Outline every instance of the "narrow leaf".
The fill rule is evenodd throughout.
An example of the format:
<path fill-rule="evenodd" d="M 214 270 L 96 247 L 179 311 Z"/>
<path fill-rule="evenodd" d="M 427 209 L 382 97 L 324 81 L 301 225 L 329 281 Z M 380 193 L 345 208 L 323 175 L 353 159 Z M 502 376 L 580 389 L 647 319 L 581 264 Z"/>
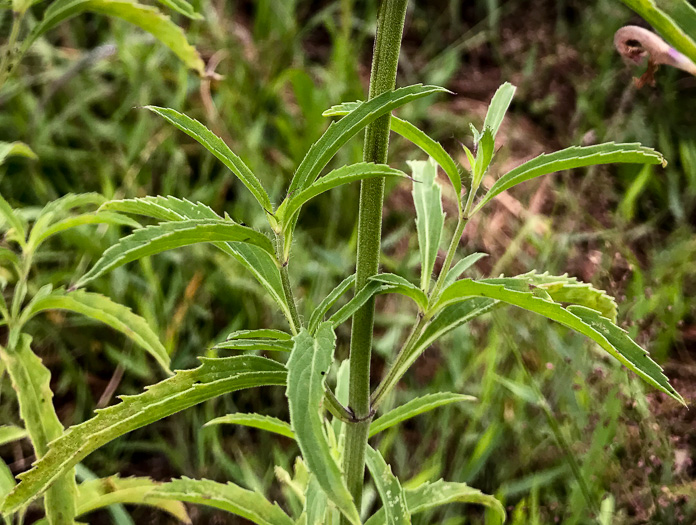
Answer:
<path fill-rule="evenodd" d="M 491 130 L 492 137 L 494 140 L 516 91 L 516 87 L 507 82 L 500 86 L 494 95 L 489 106 L 483 127 Z"/>
<path fill-rule="evenodd" d="M 26 230 L 24 222 L 22 220 L 15 212 L 6 200 L 0 194 L 0 219 L 2 219 L 2 223 L 0 223 L 0 229 L 4 230 L 8 227 L 13 230 L 11 238 L 17 242 L 23 248 L 26 244 Z"/>
<path fill-rule="evenodd" d="M 308 330 L 311 334 L 315 333 L 319 323 L 323 321 L 326 314 L 329 310 L 347 290 L 353 286 L 355 279 L 355 273 L 346 278 L 327 295 L 314 310 L 311 315 L 308 322 Z"/>
<path fill-rule="evenodd" d="M 74 287 L 81 287 L 105 273 L 125 264 L 146 256 L 160 253 L 164 251 L 197 243 L 234 241 L 247 243 L 261 248 L 270 254 L 274 254 L 272 242 L 265 235 L 250 228 L 227 220 L 200 219 L 163 223 L 137 230 L 132 234 L 119 240 L 119 242 L 106 250 L 100 259 L 87 274 L 82 277 Z"/>
<path fill-rule="evenodd" d="M 478 203 L 472 212 L 474 213 L 499 194 L 516 185 L 537 177 L 565 170 L 594 165 L 618 163 L 665 164 L 664 157 L 655 150 L 643 147 L 638 144 L 625 144 L 605 143 L 598 145 L 583 147 L 572 147 L 550 154 L 543 154 L 515 168 L 498 179 L 486 194 Z"/>
<path fill-rule="evenodd" d="M 475 397 L 467 395 L 445 392 L 429 394 L 414 399 L 388 412 L 371 423 L 369 431 L 369 438 L 406 420 L 439 407 L 458 402 L 472 402 L 477 401 Z"/>
<path fill-rule="evenodd" d="M 384 519 L 383 523 L 387 525 L 410 525 L 411 521 L 409 512 L 407 506 L 405 494 L 398 479 L 393 474 L 390 467 L 385 461 L 380 453 L 371 447 L 367 445 L 365 458 L 367 466 L 374 481 L 383 504 L 382 509 L 384 513 Z"/>
<path fill-rule="evenodd" d="M 241 389 L 267 385 L 285 385 L 286 370 L 280 363 L 256 356 L 237 356 L 217 359 L 200 358 L 202 364 L 197 369 L 178 371 L 173 377 L 151 386 L 141 394 L 132 396 L 121 396 L 122 402 L 109 408 L 98 410 L 92 419 L 67 429 L 63 436 L 52 442 L 47 454 L 35 464 L 34 468 L 19 476 L 22 481 L 5 500 L 0 511 L 5 512 L 14 512 L 37 497 L 61 475 L 95 450 L 122 435 L 209 399 Z"/>
<path fill-rule="evenodd" d="M 287 437 L 294 440 L 295 436 L 290 424 L 277 418 L 253 413 L 243 414 L 245 413 L 235 413 L 219 417 L 212 420 L 204 425 L 206 427 L 213 425 L 226 424 L 235 424 L 260 429 Z"/>
<path fill-rule="evenodd" d="M 322 402 L 324 395 L 324 379 L 331 366 L 335 344 L 335 335 L 329 321 L 320 325 L 314 338 L 305 329 L 294 339 L 295 345 L 287 364 L 288 370 L 288 382 L 286 392 L 289 403 L 291 424 L 304 459 L 323 490 L 352 524 L 360 525 L 359 515 L 344 479 L 339 466 L 332 454 L 324 428 L 322 412 Z"/>
<path fill-rule="evenodd" d="M 414 183 L 412 193 L 416 211 L 416 223 L 421 263 L 421 289 L 427 294 L 439 248 L 445 217 L 442 206 L 441 189 L 436 181 L 437 175 L 437 167 L 433 159 L 426 161 L 412 161 L 408 162 L 413 174 Z"/>
<path fill-rule="evenodd" d="M 22 439 L 28 435 L 28 433 L 26 429 L 13 425 L 0 425 L 0 446 Z"/>
<path fill-rule="evenodd" d="M 411 101 L 437 92 L 448 92 L 445 88 L 434 86 L 413 85 L 387 92 L 359 105 L 338 122 L 333 122 L 319 140 L 313 144 L 297 169 L 290 184 L 289 191 L 292 194 L 305 189 L 315 181 L 323 169 L 341 147 L 352 137 L 369 124 L 378 118 Z"/>
<path fill-rule="evenodd" d="M 100 211 L 106 210 L 141 215 L 154 218 L 160 221 L 178 221 L 186 219 L 223 219 L 206 205 L 199 202 L 194 203 L 185 199 L 181 199 L 171 196 L 148 196 L 140 198 L 107 201 L 101 205 Z"/>
<path fill-rule="evenodd" d="M 134 313 L 127 307 L 114 302 L 109 298 L 100 294 L 82 291 L 65 292 L 64 290 L 55 290 L 49 294 L 40 297 L 36 300 L 32 300 L 23 311 L 20 321 L 21 326 L 38 313 L 49 310 L 65 310 L 80 314 L 103 323 L 124 334 L 153 356 L 166 372 L 171 373 L 169 366 L 170 359 L 166 350 L 155 333 L 146 320 Z"/>
<path fill-rule="evenodd" d="M 258 179 L 249 168 L 238 156 L 234 154 L 224 141 L 198 121 L 172 109 L 150 106 L 145 107 L 159 115 L 202 145 L 229 168 L 251 192 L 262 207 L 270 214 L 272 207 L 268 195 Z"/>
<path fill-rule="evenodd" d="M 192 479 L 184 477 L 163 484 L 151 492 L 152 497 L 164 498 L 203 505 L 223 510 L 242 517 L 256 524 L 263 525 L 295 525 L 290 518 L 278 505 L 267 500 L 261 493 L 245 489 L 231 482 L 225 484 L 205 479 Z"/>
<path fill-rule="evenodd" d="M 305 492 L 305 505 L 306 525 L 326 525 L 327 514 L 330 510 L 327 499 L 326 494 L 322 489 L 315 475 L 310 475 L 310 479 Z"/>
<path fill-rule="evenodd" d="M 197 12 L 195 10 L 191 4 L 185 0 L 157 0 L 162 4 L 187 17 L 196 20 L 202 20 L 203 16 Z"/>
<path fill-rule="evenodd" d="M 5 159 L 11 156 L 22 156 L 28 158 L 34 159 L 38 158 L 35 153 L 31 150 L 29 146 L 22 142 L 17 141 L 9 143 L 0 141 L 0 166 L 4 163 Z"/>
<path fill-rule="evenodd" d="M 163 498 L 151 497 L 152 492 L 163 484 L 146 477 L 130 477 L 124 478 L 117 475 L 110 477 L 85 481 L 78 486 L 77 507 L 77 515 L 79 516 L 107 506 L 118 504 L 147 505 L 161 509 L 185 523 L 191 523 L 184 505 L 179 501 Z"/>
<path fill-rule="evenodd" d="M 420 311 L 424 312 L 427 308 L 428 299 L 424 292 L 409 281 L 402 277 L 391 273 L 381 273 L 369 278 L 369 281 L 381 284 L 383 286 L 379 293 L 398 293 L 413 299 L 418 306 Z"/>
<path fill-rule="evenodd" d="M 239 330 L 232 333 L 227 336 L 228 341 L 237 339 L 260 338 L 275 339 L 281 341 L 291 341 L 292 336 L 286 332 L 274 329 L 254 329 L 252 330 Z"/>
<path fill-rule="evenodd" d="M 443 283 L 444 288 L 446 288 L 453 283 L 465 272 L 472 266 L 481 259 L 489 255 L 485 253 L 476 252 L 469 255 L 455 264 L 449 271 Z"/>
<path fill-rule="evenodd" d="M 292 341 L 286 340 L 278 340 L 263 338 L 259 338 L 257 339 L 233 339 L 219 343 L 214 346 L 215 349 L 242 350 L 247 351 L 276 351 L 291 352 L 293 345 Z"/>

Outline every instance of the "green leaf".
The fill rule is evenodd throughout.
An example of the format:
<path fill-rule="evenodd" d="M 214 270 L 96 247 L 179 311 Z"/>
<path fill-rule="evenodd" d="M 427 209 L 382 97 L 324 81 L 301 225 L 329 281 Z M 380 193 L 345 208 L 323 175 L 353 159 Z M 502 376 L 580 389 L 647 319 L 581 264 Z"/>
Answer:
<path fill-rule="evenodd" d="M 223 219 L 206 205 L 199 202 L 194 203 L 185 199 L 181 199 L 171 196 L 148 196 L 140 198 L 107 201 L 101 205 L 100 211 L 106 210 L 147 216 L 162 221 L 180 221 L 186 219 Z"/>
<path fill-rule="evenodd" d="M 445 278 L 443 285 L 446 288 L 453 283 L 465 272 L 472 266 L 481 259 L 489 255 L 485 253 L 476 252 L 469 255 L 459 261 L 454 265 L 452 267 Z"/>
<path fill-rule="evenodd" d="M 516 91 L 516 87 L 510 83 L 506 82 L 499 87 L 492 99 L 487 112 L 484 123 L 484 129 L 490 129 L 494 140 Z"/>
<path fill-rule="evenodd" d="M 499 194 L 516 185 L 536 177 L 564 170 L 593 165 L 616 163 L 631 163 L 664 164 L 664 157 L 655 150 L 643 147 L 638 144 L 616 144 L 612 142 L 598 145 L 583 147 L 574 146 L 551 154 L 543 154 L 515 168 L 498 179 L 486 194 L 478 203 L 472 212 L 472 214 L 479 210 L 487 203 Z"/>
<path fill-rule="evenodd" d="M 277 418 L 253 413 L 243 414 L 245 413 L 235 413 L 219 417 L 212 420 L 204 425 L 206 427 L 213 425 L 226 424 L 235 424 L 259 429 L 284 436 L 294 440 L 295 436 L 290 424 Z"/>
<path fill-rule="evenodd" d="M 273 245 L 267 236 L 248 227 L 240 225 L 228 220 L 200 219 L 163 223 L 137 230 L 132 234 L 119 240 L 119 242 L 106 250 L 100 259 L 87 274 L 82 277 L 74 287 L 81 287 L 105 273 L 125 264 L 146 256 L 160 253 L 164 251 L 197 243 L 234 241 L 247 243 L 261 248 L 270 254 L 274 253 Z"/>
<path fill-rule="evenodd" d="M 0 356 L 6 367 L 19 402 L 20 414 L 35 451 L 37 458 L 45 457 L 48 450 L 48 444 L 63 434 L 63 427 L 57 416 L 52 402 L 53 394 L 50 388 L 51 375 L 38 356 L 30 348 L 32 338 L 23 333 L 19 339 L 19 343 L 13 349 L 8 351 L 0 347 Z M 75 515 L 74 501 L 76 490 L 74 470 L 67 468 L 55 478 L 55 482 L 46 494 L 45 507 L 50 524 L 71 523 Z M 9 515 L 18 509 L 3 510 Z"/>
<path fill-rule="evenodd" d="M 103 323 L 124 334 L 152 355 L 167 373 L 171 373 L 169 366 L 170 360 L 169 355 L 156 334 L 145 319 L 134 313 L 126 306 L 114 302 L 109 298 L 99 294 L 77 290 L 72 292 L 67 292 L 63 290 L 55 290 L 49 294 L 36 297 L 25 308 L 19 321 L 20 327 L 40 312 L 51 310 L 65 310 L 80 314 Z"/>
<path fill-rule="evenodd" d="M 6 224 L 13 231 L 9 237 L 11 240 L 15 240 L 23 248 L 26 244 L 26 231 L 25 224 L 19 216 L 15 212 L 6 200 L 0 194 L 0 218 L 3 222 L 0 225 L 1 230 L 7 229 Z"/>
<path fill-rule="evenodd" d="M 37 229 L 35 226 L 31 231 L 28 243 L 30 249 L 35 251 L 45 240 L 54 235 L 75 227 L 90 224 L 105 224 L 121 226 L 126 226 L 134 228 L 140 228 L 141 226 L 138 222 L 126 216 L 117 213 L 109 212 L 96 212 L 82 214 L 71 217 L 55 222 L 44 229 Z"/>
<path fill-rule="evenodd" d="M 476 297 L 483 297 L 501 301 L 544 316 L 578 332 L 590 338 L 606 351 L 648 383 L 683 404 L 683 398 L 676 392 L 662 372 L 662 368 L 650 358 L 647 352 L 630 339 L 627 333 L 594 310 L 581 306 L 573 305 L 566 308 L 556 303 L 537 297 L 533 293 L 512 290 L 501 284 L 492 284 L 465 279 L 455 283 L 445 290 L 433 308 L 434 312 L 445 306 Z"/>
<path fill-rule="evenodd" d="M 326 515 L 329 508 L 326 494 L 322 489 L 315 475 L 310 475 L 310 479 L 305 492 L 305 503 L 306 525 L 326 525 Z"/>
<path fill-rule="evenodd" d="M 293 219 L 303 205 L 311 199 L 329 190 L 344 184 L 367 179 L 391 176 L 408 178 L 406 174 L 401 171 L 382 164 L 363 162 L 341 167 L 316 180 L 307 188 L 291 196 L 280 205 L 275 215 L 287 232 L 295 223 Z"/>
<path fill-rule="evenodd" d="M 635 11 L 659 32 L 672 46 L 696 63 L 696 31 L 693 30 L 694 16 L 686 6 L 693 8 L 684 0 L 620 0 L 626 5 Z"/>
<path fill-rule="evenodd" d="M 477 401 L 475 397 L 467 395 L 445 392 L 429 394 L 414 399 L 388 412 L 371 423 L 369 431 L 369 438 L 406 420 L 439 407 L 458 402 L 472 402 Z"/>
<path fill-rule="evenodd" d="M 122 402 L 109 408 L 96 411 L 96 416 L 85 422 L 67 429 L 63 436 L 52 442 L 47 454 L 36 463 L 33 469 L 21 475 L 22 481 L 5 500 L 0 511 L 5 512 L 14 512 L 37 497 L 61 475 L 95 450 L 122 435 L 212 398 L 242 389 L 268 385 L 285 385 L 286 371 L 282 364 L 257 356 L 237 356 L 226 358 L 200 358 L 202 364 L 197 369 L 178 371 L 174 376 L 152 386 L 142 393 L 134 396 L 121 396 Z"/>
<path fill-rule="evenodd" d="M 202 20 L 203 16 L 195 11 L 195 10 L 191 4 L 185 0 L 157 0 L 162 4 L 187 17 L 196 20 Z"/>
<path fill-rule="evenodd" d="M 272 213 L 272 206 L 268 195 L 258 179 L 249 168 L 238 156 L 234 154 L 224 141 L 198 121 L 172 109 L 150 106 L 145 107 L 156 113 L 201 144 L 232 171 L 251 192 L 262 207 L 267 213 Z"/>
<path fill-rule="evenodd" d="M 99 206 L 105 202 L 106 198 L 99 194 L 94 192 L 89 193 L 75 194 L 69 193 L 46 204 L 39 213 L 33 225 L 32 234 L 36 235 L 52 225 L 58 220 L 66 216 L 74 209 L 89 206 Z"/>
<path fill-rule="evenodd" d="M 130 477 L 124 478 L 117 475 L 110 477 L 85 481 L 78 486 L 77 505 L 77 516 L 89 513 L 95 510 L 116 504 L 149 505 L 165 511 L 184 523 L 191 523 L 185 507 L 181 502 L 163 498 L 151 497 L 152 492 L 163 484 L 146 477 Z"/>
<path fill-rule="evenodd" d="M 479 187 L 482 180 L 492 161 L 495 150 L 495 144 L 492 132 L 489 128 L 485 128 L 483 132 L 480 136 L 476 148 L 476 154 L 474 163 L 474 167 L 472 175 L 472 191 L 474 194 Z"/>
<path fill-rule="evenodd" d="M 437 175 L 437 166 L 432 158 L 427 161 L 409 161 L 408 163 L 412 171 L 414 180 L 412 193 L 416 211 L 416 223 L 421 263 L 421 288 L 427 295 L 439 247 L 445 218 L 445 214 L 442 207 L 441 188 L 436 181 Z"/>
<path fill-rule="evenodd" d="M 239 330 L 232 333 L 227 336 L 228 341 L 232 340 L 254 338 L 261 339 L 259 338 L 275 339 L 281 341 L 290 341 L 292 337 L 289 333 L 274 329 L 254 329 L 252 330 Z"/>
<path fill-rule="evenodd" d="M 0 503 L 4 498 L 16 485 L 16 483 L 11 471 L 5 462 L 1 457 L 0 460 Z M 8 519 L 9 520 L 5 520 L 6 525 L 11 525 L 12 522 Z"/>
<path fill-rule="evenodd" d="M 424 292 L 409 281 L 398 275 L 387 273 L 381 273 L 369 278 L 369 282 L 374 282 L 383 285 L 378 293 L 398 293 L 413 299 L 418 306 L 420 311 L 423 312 L 427 309 L 428 299 Z"/>
<path fill-rule="evenodd" d="M 13 425 L 0 425 L 0 446 L 22 439 L 28 436 L 28 433 L 26 429 Z"/>
<path fill-rule="evenodd" d="M 32 159 L 36 159 L 38 158 L 34 152 L 25 143 L 17 141 L 10 143 L 0 141 L 0 166 L 4 163 L 5 159 L 11 156 L 23 156 Z"/>
<path fill-rule="evenodd" d="M 453 503 L 480 504 L 493 510 L 501 523 L 505 521 L 506 514 L 503 505 L 494 497 L 486 494 L 463 483 L 456 483 L 440 480 L 433 483 L 426 483 L 415 489 L 405 491 L 405 495 L 409 513 L 414 514 L 434 509 L 446 504 Z M 386 523 L 384 509 L 380 509 L 364 525 L 379 525 Z"/>
<path fill-rule="evenodd" d="M 393 474 L 390 467 L 385 461 L 380 453 L 371 447 L 367 445 L 365 458 L 367 466 L 374 481 L 383 504 L 382 509 L 384 513 L 384 521 L 380 522 L 386 525 L 410 525 L 411 521 L 409 512 L 407 506 L 405 494 L 398 479 Z"/>
<path fill-rule="evenodd" d="M 310 316 L 308 323 L 308 330 L 310 334 L 314 334 L 320 322 L 322 322 L 327 312 L 346 291 L 353 286 L 355 279 L 355 273 L 346 278 L 327 295 L 314 310 Z"/>
<path fill-rule="evenodd" d="M 35 26 L 23 44 L 23 51 L 27 50 L 38 38 L 61 22 L 87 11 L 122 19 L 148 32 L 172 50 L 185 65 L 203 76 L 205 72 L 205 64 L 194 47 L 189 44 L 182 29 L 172 22 L 169 17 L 162 14 L 157 8 L 136 3 L 126 0 L 56 0 L 50 4 L 39 24 Z"/>
<path fill-rule="evenodd" d="M 335 335 L 329 321 L 320 325 L 314 338 L 304 329 L 294 339 L 295 345 L 287 364 L 288 378 L 286 393 L 289 403 L 291 424 L 303 457 L 309 468 L 326 494 L 336 505 L 351 523 L 359 525 L 361 521 L 351 495 L 347 488 L 340 468 L 333 455 L 325 432 L 322 411 L 322 402 L 324 395 L 324 379 L 331 366 L 335 344 Z"/>
<path fill-rule="evenodd" d="M 352 137 L 366 126 L 378 118 L 411 101 L 437 92 L 448 92 L 445 88 L 434 86 L 413 85 L 384 93 L 358 106 L 339 121 L 331 124 L 319 140 L 313 144 L 297 169 L 290 184 L 289 193 L 293 194 L 305 189 L 315 181 L 320 173 L 340 148 Z"/>
<path fill-rule="evenodd" d="M 164 498 L 204 505 L 222 510 L 242 517 L 254 523 L 262 525 L 293 525 L 294 523 L 290 518 L 278 505 L 267 500 L 261 493 L 245 489 L 231 482 L 225 484 L 205 479 L 192 479 L 184 477 L 163 484 L 151 492 L 152 497 Z"/>
<path fill-rule="evenodd" d="M 277 340 L 265 338 L 259 338 L 257 339 L 233 339 L 219 343 L 214 346 L 215 349 L 242 350 L 247 351 L 276 351 L 291 352 L 293 345 L 292 341 L 284 340 Z"/>
<path fill-rule="evenodd" d="M 396 116 L 392 115 L 391 120 L 391 131 L 395 132 L 411 142 L 435 160 L 445 172 L 449 179 L 454 189 L 459 208 L 461 208 L 461 194 L 462 190 L 461 177 L 460 173 L 455 162 L 452 158 L 444 149 L 441 144 L 433 139 L 411 123 Z M 323 116 L 342 116 L 357 108 L 363 101 L 344 103 L 333 107 L 323 113 Z"/>

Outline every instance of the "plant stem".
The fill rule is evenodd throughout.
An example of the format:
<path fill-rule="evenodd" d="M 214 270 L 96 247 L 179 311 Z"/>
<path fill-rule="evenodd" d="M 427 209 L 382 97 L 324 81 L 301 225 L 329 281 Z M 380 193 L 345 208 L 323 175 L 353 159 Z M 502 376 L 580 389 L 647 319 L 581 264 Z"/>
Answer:
<path fill-rule="evenodd" d="M 464 217 L 460 214 L 455 232 L 452 238 L 446 257 L 439 274 L 435 285 L 430 296 L 432 301 L 436 300 L 440 292 L 450 268 L 457 249 L 461 240 L 461 237 L 469 219 Z"/>
<path fill-rule="evenodd" d="M 282 234 L 280 235 L 276 235 L 276 256 L 280 265 L 281 280 L 286 301 L 290 314 L 288 319 L 293 335 L 297 335 L 302 326 L 301 324 L 289 279 L 288 262 L 284 257 L 284 238 Z"/>
<path fill-rule="evenodd" d="M 347 425 L 344 469 L 348 488 L 359 510 L 361 501 L 365 462 L 365 452 L 371 415 L 370 400 L 370 364 L 374 318 L 374 299 L 370 299 L 353 317 L 350 351 L 349 406 L 358 421 Z M 369 94 L 370 99 L 394 89 L 404 23 L 408 0 L 383 0 L 379 11 L 373 56 Z M 356 273 L 356 290 L 360 290 L 378 270 L 381 244 L 381 228 L 384 191 L 384 178 L 362 181 L 360 192 Z M 363 160 L 367 162 L 386 163 L 388 150 L 390 126 L 390 115 L 386 115 L 367 126 L 364 147 Z M 342 523 L 348 522 L 342 517 Z"/>
<path fill-rule="evenodd" d="M 12 11 L 13 20 L 11 30 L 0 64 L 0 88 L 2 88 L 5 82 L 14 68 L 14 64 L 12 62 L 13 48 L 15 47 L 19 34 L 20 28 L 24 17 L 25 11 L 18 12 Z M 20 59 L 16 57 L 17 61 Z"/>

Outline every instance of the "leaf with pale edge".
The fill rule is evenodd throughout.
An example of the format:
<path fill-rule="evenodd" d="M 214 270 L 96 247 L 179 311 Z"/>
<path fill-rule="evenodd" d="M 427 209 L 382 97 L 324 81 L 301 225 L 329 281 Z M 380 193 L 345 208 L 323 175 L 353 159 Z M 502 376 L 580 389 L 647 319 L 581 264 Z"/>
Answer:
<path fill-rule="evenodd" d="M 205 479 L 193 479 L 184 477 L 164 483 L 152 491 L 149 497 L 165 498 L 202 505 L 222 510 L 242 517 L 256 524 L 263 525 L 294 525 L 293 521 L 276 503 L 272 503 L 259 492 L 245 489 L 231 482 L 221 483 Z"/>
<path fill-rule="evenodd" d="M 205 424 L 205 427 L 222 424 L 235 424 L 259 429 L 284 436 L 295 440 L 295 436 L 290 424 L 277 418 L 253 413 L 235 413 L 219 417 L 212 420 Z"/>
<path fill-rule="evenodd" d="M 380 453 L 368 445 L 365 455 L 366 464 L 374 481 L 383 504 L 382 509 L 384 513 L 384 519 L 383 523 L 386 525 L 410 525 L 411 521 L 409 512 L 407 506 L 405 494 L 398 479 L 393 474 L 390 467 L 385 461 Z"/>
<path fill-rule="evenodd" d="M 355 279 L 355 274 L 352 274 L 340 283 L 326 296 L 314 310 L 310 316 L 308 323 L 308 330 L 311 334 L 315 333 L 319 323 L 323 321 L 324 317 L 329 310 L 347 290 L 353 286 Z"/>
<path fill-rule="evenodd" d="M 505 81 L 497 90 L 492 99 L 487 112 L 484 123 L 484 129 L 490 129 L 494 140 L 511 102 L 516 90 L 515 86 Z"/>
<path fill-rule="evenodd" d="M 460 260 L 452 266 L 444 280 L 443 286 L 446 288 L 453 283 L 466 271 L 478 261 L 483 258 L 489 255 L 485 253 L 477 252 L 471 254 Z"/>
<path fill-rule="evenodd" d="M 122 435 L 212 398 L 242 389 L 268 385 L 285 385 L 286 371 L 283 365 L 268 359 L 256 356 L 236 356 L 227 358 L 200 358 L 202 365 L 195 369 L 179 371 L 172 377 L 149 387 L 141 394 L 130 396 L 121 396 L 122 402 L 109 408 L 96 411 L 96 416 L 85 422 L 67 429 L 63 436 L 52 442 L 47 454 L 36 463 L 33 469 L 19 476 L 22 481 L 5 500 L 0 511 L 13 512 L 39 496 L 59 476 L 74 466 L 95 450 Z"/>
<path fill-rule="evenodd" d="M 340 468 L 332 454 L 324 428 L 322 409 L 322 402 L 324 395 L 324 379 L 331 366 L 336 339 L 330 322 L 325 322 L 320 325 L 314 338 L 304 329 L 294 339 L 295 345 L 287 364 L 288 378 L 286 393 L 289 402 L 291 426 L 294 432 L 304 460 L 326 494 L 336 505 L 352 524 L 360 525 L 360 518 L 351 495 L 347 488 Z"/>
<path fill-rule="evenodd" d="M 245 351 L 274 351 L 291 352 L 293 345 L 292 341 L 284 340 L 278 340 L 266 338 L 256 338 L 254 339 L 233 339 L 219 343 L 214 346 L 215 349 L 240 350 Z"/>

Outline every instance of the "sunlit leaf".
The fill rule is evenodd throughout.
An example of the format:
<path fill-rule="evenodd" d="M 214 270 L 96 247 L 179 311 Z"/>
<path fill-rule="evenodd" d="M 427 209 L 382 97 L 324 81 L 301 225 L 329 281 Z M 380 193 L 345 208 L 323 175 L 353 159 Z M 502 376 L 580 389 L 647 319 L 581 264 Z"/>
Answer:
<path fill-rule="evenodd" d="M 499 87 L 492 99 L 487 112 L 484 123 L 484 129 L 490 129 L 494 140 L 516 91 L 516 87 L 510 83 L 506 82 Z"/>
<path fill-rule="evenodd" d="M 384 519 L 383 523 L 386 525 L 410 525 L 411 521 L 409 512 L 407 506 L 405 494 L 398 479 L 393 474 L 390 467 L 385 461 L 380 453 L 368 445 L 366 449 L 365 459 L 367 466 L 375 483 L 382 502 L 382 510 L 384 513 Z"/>
<path fill-rule="evenodd" d="M 11 156 L 20 156 L 33 159 L 37 158 L 36 154 L 25 143 L 17 141 L 9 143 L 0 141 L 0 165 L 4 163 L 5 159 Z"/>

